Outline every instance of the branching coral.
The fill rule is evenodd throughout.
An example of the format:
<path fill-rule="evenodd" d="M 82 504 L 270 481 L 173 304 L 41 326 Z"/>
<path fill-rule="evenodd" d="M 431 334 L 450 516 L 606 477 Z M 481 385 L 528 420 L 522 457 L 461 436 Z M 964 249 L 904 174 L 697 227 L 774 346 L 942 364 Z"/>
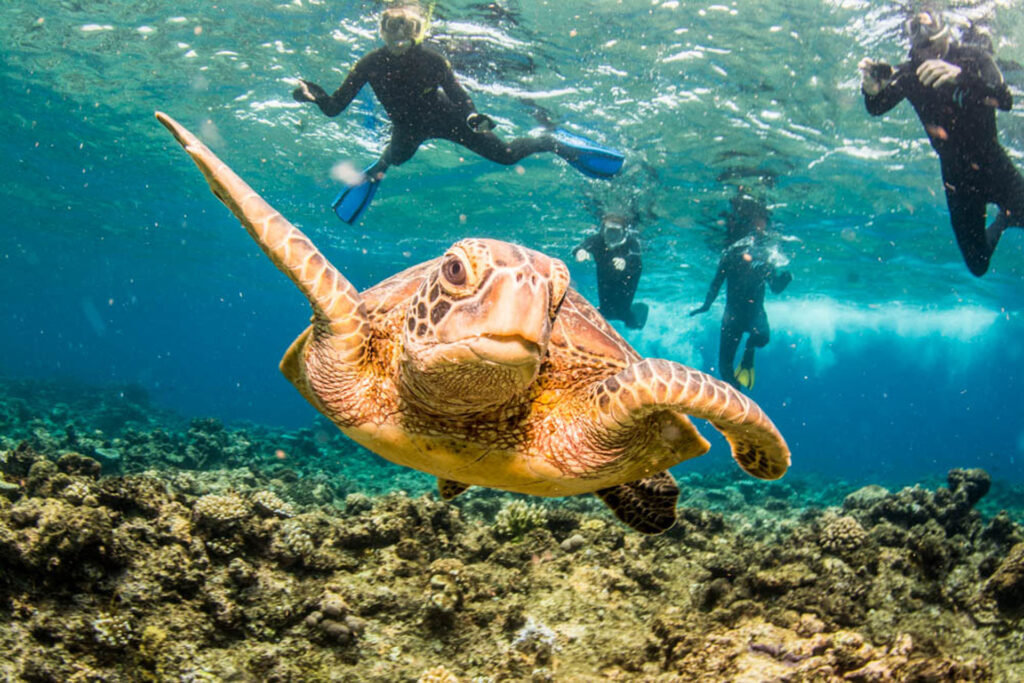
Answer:
<path fill-rule="evenodd" d="M 500 537 L 512 539 L 519 538 L 529 531 L 544 525 L 547 517 L 544 508 L 538 505 L 517 500 L 513 500 L 505 505 L 496 515 L 494 527 L 495 534 Z"/>

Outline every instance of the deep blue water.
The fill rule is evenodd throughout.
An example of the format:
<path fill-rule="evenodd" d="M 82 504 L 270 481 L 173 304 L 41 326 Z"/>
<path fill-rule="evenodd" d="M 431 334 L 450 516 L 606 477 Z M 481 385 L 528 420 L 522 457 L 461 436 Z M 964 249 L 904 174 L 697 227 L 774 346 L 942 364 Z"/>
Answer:
<path fill-rule="evenodd" d="M 76 8 L 9 3 L 0 8 L 0 26 L 10 38 L 1 70 L 0 231 L 0 373 L 10 377 L 70 378 L 103 384 L 140 383 L 157 403 L 185 414 L 299 427 L 309 423 L 314 413 L 275 368 L 281 355 L 308 320 L 308 307 L 207 189 L 199 173 L 153 118 L 154 109 L 164 109 L 198 132 L 251 184 L 306 232 L 357 286 L 364 287 L 469 235 L 507 238 L 564 258 L 594 222 L 586 204 L 636 195 L 651 206 L 653 217 L 642 225 L 646 271 L 637 296 L 653 307 L 647 328 L 625 335 L 641 351 L 714 371 L 722 301 L 699 319 L 684 314 L 702 301 L 723 241 L 719 217 L 741 176 L 767 198 L 792 261 L 795 282 L 781 295 L 767 297 L 774 339 L 758 356 L 758 383 L 751 394 L 777 423 L 793 450 L 794 470 L 895 486 L 941 475 L 952 466 L 983 466 L 999 478 L 1018 481 L 1024 449 L 1024 230 L 1008 231 L 986 278 L 971 278 L 952 243 L 935 159 L 908 104 L 881 120 L 868 118 L 859 99 L 856 63 L 866 53 L 897 60 L 904 49 L 894 28 L 898 10 L 880 3 L 798 2 L 775 8 L 750 0 L 724 6 L 647 1 L 581 4 L 578 14 L 537 2 L 510 3 L 519 23 L 492 18 L 470 2 L 441 5 L 434 30 L 478 104 L 500 120 L 502 135 L 524 134 L 536 126 L 527 97 L 586 132 L 626 149 L 631 164 L 621 182 L 587 181 L 551 157 L 528 158 L 519 171 L 496 166 L 436 142 L 389 175 L 364 223 L 353 229 L 336 222 L 327 205 L 338 189 L 328 170 L 340 158 L 365 166 L 388 132 L 367 90 L 351 111 L 331 121 L 290 101 L 293 78 L 302 74 L 334 89 L 353 60 L 375 45 L 373 5 L 180 5 L 170 13 L 145 3 L 119 2 Z M 1024 63 L 1024 13 L 1019 3 L 992 3 L 960 15 L 988 15 L 1002 59 Z M 998 114 L 1003 143 L 1019 163 L 1024 149 L 1024 120 L 1015 112 Z M 597 298 L 592 266 L 569 263 L 578 287 L 589 299 Z M 706 463 L 732 467 L 720 441 Z M 1021 99 L 1022 71 L 1006 70 L 1013 92 Z M 760 184 L 741 174 L 750 166 L 775 179 Z"/>

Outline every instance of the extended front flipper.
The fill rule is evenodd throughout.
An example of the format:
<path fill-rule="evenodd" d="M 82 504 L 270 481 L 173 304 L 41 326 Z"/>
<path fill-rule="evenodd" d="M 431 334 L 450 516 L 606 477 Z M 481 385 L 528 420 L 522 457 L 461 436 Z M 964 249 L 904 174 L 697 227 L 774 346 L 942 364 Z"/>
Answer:
<path fill-rule="evenodd" d="M 790 452 L 783 438 L 771 421 L 755 403 L 729 385 L 695 369 L 663 359 L 643 359 L 597 385 L 592 398 L 603 427 L 613 433 L 623 433 L 645 417 L 660 411 L 676 411 L 707 420 L 723 434 L 731 445 L 734 459 L 749 474 L 762 479 L 777 479 L 785 473 L 790 463 Z"/>
<path fill-rule="evenodd" d="M 193 134 L 163 112 L 157 112 L 156 117 L 166 127 L 189 154 L 205 176 L 213 192 L 235 215 L 275 265 L 295 283 L 311 303 L 313 310 L 313 342 L 315 349 L 329 351 L 333 362 L 353 366 L 360 366 L 366 358 L 369 325 L 363 302 L 358 292 L 326 259 L 306 236 L 275 210 L 239 177 Z M 296 359 L 286 356 L 281 368 L 286 374 L 296 371 Z M 288 375 L 294 381 L 298 378 Z"/>
<path fill-rule="evenodd" d="M 631 528 L 643 534 L 659 534 L 672 527 L 676 520 L 676 505 L 679 494 L 679 489 L 672 475 L 666 470 L 645 479 L 599 490 L 594 493 L 606 503 L 618 519 Z"/>

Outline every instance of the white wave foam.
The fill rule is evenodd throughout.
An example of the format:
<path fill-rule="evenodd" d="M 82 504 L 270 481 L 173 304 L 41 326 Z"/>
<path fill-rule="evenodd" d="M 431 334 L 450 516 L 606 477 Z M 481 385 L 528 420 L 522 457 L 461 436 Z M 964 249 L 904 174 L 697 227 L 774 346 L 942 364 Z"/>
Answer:
<path fill-rule="evenodd" d="M 790 346 L 804 359 L 811 355 L 816 370 L 820 372 L 836 363 L 835 347 L 839 344 L 845 353 L 892 339 L 912 348 L 906 355 L 908 362 L 929 367 L 940 362 L 948 364 L 951 358 L 965 368 L 982 353 L 987 353 L 987 341 L 993 337 L 992 328 L 1003 314 L 980 306 L 965 306 L 954 309 L 930 309 L 894 303 L 864 307 L 840 302 L 826 297 L 767 302 L 766 309 L 772 331 L 771 347 Z M 676 305 L 641 298 L 651 307 L 648 323 L 640 333 L 623 330 L 627 339 L 644 355 L 664 357 L 698 367 L 707 367 L 717 363 L 717 343 L 722 311 L 721 301 L 709 312 L 697 317 L 690 317 Z"/>
<path fill-rule="evenodd" d="M 833 342 L 839 334 L 862 334 L 866 332 L 896 335 L 903 339 L 916 339 L 937 336 L 961 342 L 973 342 L 982 337 L 999 316 L 998 312 L 974 305 L 963 306 L 953 309 L 930 309 L 905 305 L 895 302 L 865 307 L 842 303 L 828 298 L 815 298 L 798 300 L 768 302 L 765 307 L 773 326 L 823 342 Z"/>

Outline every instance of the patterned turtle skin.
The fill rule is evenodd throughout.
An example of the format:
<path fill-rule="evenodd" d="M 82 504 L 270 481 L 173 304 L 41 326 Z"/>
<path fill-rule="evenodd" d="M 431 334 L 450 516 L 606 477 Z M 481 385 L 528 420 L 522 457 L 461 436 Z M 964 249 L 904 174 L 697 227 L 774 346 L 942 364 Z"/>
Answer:
<path fill-rule="evenodd" d="M 413 266 L 360 293 L 327 260 L 303 233 L 274 210 L 196 137 L 163 112 L 156 115 L 199 166 L 217 197 L 232 211 L 274 264 L 297 285 L 313 306 L 312 324 L 291 344 L 280 364 L 281 370 L 307 400 L 353 440 L 390 461 L 437 476 L 442 497 L 448 499 L 475 485 L 541 496 L 598 495 L 625 524 L 643 533 L 659 533 L 674 525 L 678 487 L 667 469 L 710 449 L 687 416 L 706 419 L 726 436 L 738 465 L 762 480 L 782 477 L 790 463 L 790 450 L 774 425 L 754 402 L 722 381 L 673 361 L 642 358 L 571 285 L 564 262 L 518 245 L 490 239 L 463 239 L 438 258 Z"/>

